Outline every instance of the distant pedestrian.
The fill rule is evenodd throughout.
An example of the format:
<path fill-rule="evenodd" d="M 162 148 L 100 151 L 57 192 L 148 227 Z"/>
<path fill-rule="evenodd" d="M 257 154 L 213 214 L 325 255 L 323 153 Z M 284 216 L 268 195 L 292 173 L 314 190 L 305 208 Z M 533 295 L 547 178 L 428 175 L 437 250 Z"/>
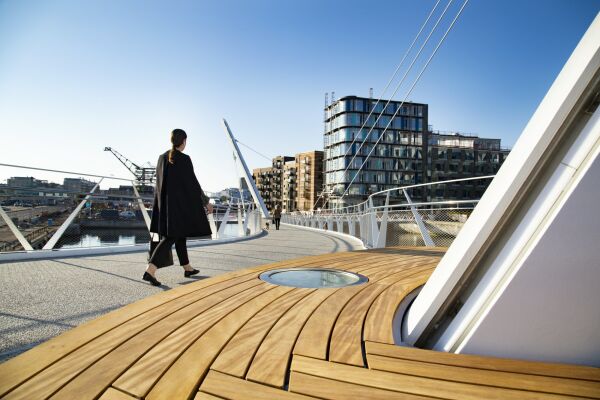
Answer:
<path fill-rule="evenodd" d="M 275 209 L 273 213 L 273 223 L 275 224 L 276 230 L 279 230 L 281 218 L 281 210 L 279 205 L 276 205 Z"/>
<path fill-rule="evenodd" d="M 176 129 L 171 132 L 172 149 L 159 156 L 156 169 L 156 182 L 150 232 L 160 234 L 160 240 L 150 255 L 147 268 L 142 278 L 157 287 L 161 284 L 155 277 L 156 270 L 172 264 L 164 261 L 170 258 L 172 245 L 175 244 L 177 254 L 180 264 L 184 269 L 184 277 L 189 277 L 200 272 L 190 265 L 187 252 L 186 238 L 208 236 L 212 234 L 207 217 L 206 212 L 212 212 L 212 206 L 209 202 L 209 198 L 205 195 L 195 175 L 191 159 L 183 153 L 187 140 L 187 134 L 182 129 Z"/>

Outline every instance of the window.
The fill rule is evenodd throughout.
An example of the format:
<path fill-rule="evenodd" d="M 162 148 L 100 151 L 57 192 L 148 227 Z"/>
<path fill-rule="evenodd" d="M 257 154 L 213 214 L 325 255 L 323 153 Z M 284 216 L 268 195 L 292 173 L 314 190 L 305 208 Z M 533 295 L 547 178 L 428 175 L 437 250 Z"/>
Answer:
<path fill-rule="evenodd" d="M 371 106 L 373 110 L 373 113 L 380 113 L 383 111 L 383 107 L 385 103 L 380 101 L 381 102 L 372 101 Z"/>
<path fill-rule="evenodd" d="M 354 111 L 360 111 L 360 112 L 364 111 L 364 101 L 360 99 L 355 99 L 354 102 Z"/>
<path fill-rule="evenodd" d="M 385 137 L 385 141 L 389 143 L 394 143 L 395 139 L 395 133 L 393 132 L 386 132 Z"/>
<path fill-rule="evenodd" d="M 390 121 L 390 117 L 386 115 L 381 115 L 378 122 L 378 127 L 382 128 L 386 128 Z"/>

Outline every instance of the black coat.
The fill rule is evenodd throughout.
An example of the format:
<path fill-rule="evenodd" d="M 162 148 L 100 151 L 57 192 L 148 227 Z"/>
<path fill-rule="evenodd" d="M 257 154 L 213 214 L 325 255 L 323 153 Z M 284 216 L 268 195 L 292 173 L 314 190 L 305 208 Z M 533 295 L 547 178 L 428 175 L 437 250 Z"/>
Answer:
<path fill-rule="evenodd" d="M 174 164 L 168 162 L 168 151 L 159 157 L 156 169 L 156 182 L 150 231 L 169 237 L 198 237 L 212 235 L 204 207 L 208 203 L 209 199 L 204 193 L 194 173 L 192 162 L 189 156 L 176 150 L 173 158 Z"/>

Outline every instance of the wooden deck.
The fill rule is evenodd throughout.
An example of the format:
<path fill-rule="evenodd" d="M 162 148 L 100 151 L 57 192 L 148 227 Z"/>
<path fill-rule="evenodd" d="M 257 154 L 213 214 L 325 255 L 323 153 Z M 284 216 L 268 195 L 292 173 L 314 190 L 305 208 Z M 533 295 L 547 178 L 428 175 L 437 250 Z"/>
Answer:
<path fill-rule="evenodd" d="M 600 369 L 441 353 L 395 345 L 391 328 L 396 309 L 406 295 L 424 283 L 443 254 L 443 249 L 397 248 L 324 255 L 277 263 L 231 273 L 189 284 L 137 302 L 80 326 L 0 365 L 0 397 L 8 399 L 78 399 L 129 400 L 138 398 L 157 399 L 305 399 L 311 398 L 354 399 L 533 399 L 600 398 Z M 259 272 L 275 268 L 309 266 L 337 268 L 361 273 L 369 278 L 369 283 L 338 289 L 302 289 L 275 286 L 258 280 Z"/>

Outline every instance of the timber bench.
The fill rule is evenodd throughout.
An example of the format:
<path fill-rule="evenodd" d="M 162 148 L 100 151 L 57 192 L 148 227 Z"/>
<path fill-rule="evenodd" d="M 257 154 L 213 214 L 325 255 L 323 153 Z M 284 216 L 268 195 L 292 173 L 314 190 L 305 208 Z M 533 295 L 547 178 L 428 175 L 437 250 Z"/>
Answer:
<path fill-rule="evenodd" d="M 386 249 L 330 254 L 286 261 L 234 272 L 179 287 L 139 301 L 84 324 L 0 365 L 0 399 L 87 399 L 118 400 L 147 399 L 346 399 L 350 398 L 397 399 L 531 399 L 600 398 L 600 369 L 595 368 L 443 353 L 395 345 L 392 327 L 397 308 L 408 294 L 424 284 L 444 253 L 440 248 L 390 248 Z M 369 278 L 365 284 L 338 288 L 313 289 L 278 286 L 259 280 L 259 274 L 271 268 L 315 267 L 334 268 L 359 273 Z"/>

